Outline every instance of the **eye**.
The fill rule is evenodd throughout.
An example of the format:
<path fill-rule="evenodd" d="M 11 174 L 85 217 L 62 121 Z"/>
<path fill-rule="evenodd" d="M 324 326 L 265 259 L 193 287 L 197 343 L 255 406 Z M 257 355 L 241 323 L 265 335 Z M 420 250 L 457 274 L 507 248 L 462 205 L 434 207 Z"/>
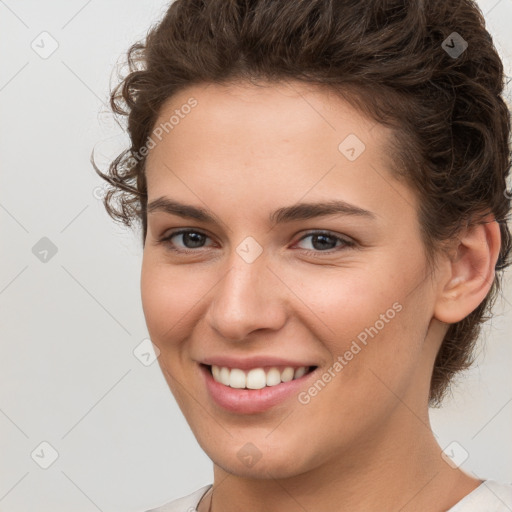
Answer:
<path fill-rule="evenodd" d="M 311 232 L 302 237 L 299 242 L 308 238 L 311 238 L 311 244 L 315 250 L 305 249 L 306 254 L 313 254 L 317 255 L 320 253 L 325 253 L 330 254 L 346 248 L 354 247 L 355 243 L 354 241 L 338 236 L 326 231 L 318 231 L 314 232 Z M 337 250 L 335 247 L 337 242 L 341 242 Z"/>
<path fill-rule="evenodd" d="M 210 237 L 200 231 L 193 229 L 182 229 L 169 233 L 157 241 L 172 250 L 179 253 L 197 253 L 199 249 L 207 247 L 204 244 Z M 317 231 L 308 233 L 301 238 L 298 243 L 310 237 L 313 250 L 308 249 L 304 249 L 305 254 L 312 254 L 317 255 L 320 253 L 329 254 L 357 245 L 354 241 L 336 235 L 327 231 Z M 174 239 L 181 240 L 182 247 L 177 247 L 176 243 L 172 241 Z"/>
<path fill-rule="evenodd" d="M 173 251 L 183 253 L 189 253 L 196 252 L 198 251 L 193 249 L 201 249 L 205 239 L 209 238 L 207 235 L 199 231 L 190 229 L 184 229 L 172 232 L 157 241 Z M 179 240 L 181 236 L 182 245 L 183 243 L 186 248 L 177 248 L 175 243 L 170 240 L 175 238 Z"/>

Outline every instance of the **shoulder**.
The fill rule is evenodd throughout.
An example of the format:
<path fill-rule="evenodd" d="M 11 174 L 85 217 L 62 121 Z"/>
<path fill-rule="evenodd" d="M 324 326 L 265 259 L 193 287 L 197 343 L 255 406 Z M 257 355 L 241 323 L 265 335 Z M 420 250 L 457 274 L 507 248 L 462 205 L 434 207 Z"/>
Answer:
<path fill-rule="evenodd" d="M 469 494 L 447 512 L 479 512 L 484 510 L 487 512 L 510 512 L 512 509 L 512 485 L 502 483 L 492 480 L 485 480 L 482 484 Z"/>
<path fill-rule="evenodd" d="M 153 509 L 146 511 L 147 512 L 196 512 L 196 507 L 203 496 L 211 487 L 211 484 L 204 486 L 199 489 L 188 495 L 172 501 Z"/>

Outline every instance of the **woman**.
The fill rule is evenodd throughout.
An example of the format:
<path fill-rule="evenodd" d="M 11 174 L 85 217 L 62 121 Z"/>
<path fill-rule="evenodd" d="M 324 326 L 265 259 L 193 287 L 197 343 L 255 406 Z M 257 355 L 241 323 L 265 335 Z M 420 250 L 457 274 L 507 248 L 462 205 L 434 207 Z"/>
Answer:
<path fill-rule="evenodd" d="M 165 378 L 197 440 L 214 464 L 214 483 L 155 511 L 260 511 L 503 511 L 512 509 L 512 487 L 497 482 L 475 478 L 459 469 L 465 448 L 456 442 L 443 451 L 429 425 L 428 407 L 439 405 L 453 376 L 470 365 L 479 327 L 499 290 L 501 272 L 509 265 L 510 233 L 506 220 L 510 205 L 505 183 L 510 168 L 510 115 L 502 98 L 503 68 L 479 10 L 472 1 L 414 1 L 256 0 L 176 0 L 142 43 L 129 48 L 130 72 L 112 93 L 111 103 L 115 113 L 127 116 L 131 147 L 113 162 L 105 179 L 113 186 L 104 203 L 112 217 L 129 225 L 138 220 L 143 226 L 142 301 L 146 321 Z"/>

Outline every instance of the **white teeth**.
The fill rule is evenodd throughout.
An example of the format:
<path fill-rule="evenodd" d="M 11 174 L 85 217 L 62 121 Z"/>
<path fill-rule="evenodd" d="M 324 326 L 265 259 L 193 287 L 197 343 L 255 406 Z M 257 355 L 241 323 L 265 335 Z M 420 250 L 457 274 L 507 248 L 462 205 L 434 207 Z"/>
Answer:
<path fill-rule="evenodd" d="M 238 369 L 232 369 L 230 373 L 229 383 L 230 387 L 237 388 L 245 388 L 246 386 L 246 376 L 244 372 L 242 370 Z"/>
<path fill-rule="evenodd" d="M 301 377 L 305 374 L 307 370 L 306 367 L 301 367 L 296 369 L 294 375 L 294 379 L 297 379 Z"/>
<path fill-rule="evenodd" d="M 266 386 L 266 378 L 265 371 L 261 368 L 256 368 L 249 371 L 246 378 L 246 387 L 250 389 L 261 389 Z"/>
<path fill-rule="evenodd" d="M 227 367 L 223 367 L 220 369 L 219 378 L 219 382 L 227 386 L 231 385 L 230 384 L 230 371 Z"/>
<path fill-rule="evenodd" d="M 288 382 L 294 379 L 294 368 L 290 367 L 286 367 L 283 371 L 281 375 L 281 378 L 282 382 Z"/>
<path fill-rule="evenodd" d="M 271 368 L 268 372 L 266 378 L 266 385 L 269 386 L 273 386 L 277 385 L 281 383 L 281 374 L 277 368 Z"/>
<path fill-rule="evenodd" d="M 261 389 L 267 386 L 273 386 L 299 378 L 306 374 L 308 367 L 302 367 L 296 368 L 290 367 L 286 367 L 281 371 L 276 367 L 269 368 L 267 374 L 263 368 L 254 368 L 247 372 L 237 368 L 230 369 L 226 367 L 220 367 L 213 364 L 211 368 L 214 380 L 227 386 L 234 388 L 241 389 L 245 388 L 252 389 Z"/>

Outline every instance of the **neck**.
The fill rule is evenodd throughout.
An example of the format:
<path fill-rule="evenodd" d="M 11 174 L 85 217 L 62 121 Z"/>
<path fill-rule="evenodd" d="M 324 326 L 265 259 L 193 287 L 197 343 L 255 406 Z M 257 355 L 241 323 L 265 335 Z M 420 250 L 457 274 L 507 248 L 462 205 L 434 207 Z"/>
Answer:
<path fill-rule="evenodd" d="M 427 512 L 436 512 L 448 510 L 481 483 L 458 469 L 454 469 L 441 458 L 441 449 L 432 432 L 426 414 L 426 421 L 408 410 L 397 420 L 361 445 L 334 452 L 331 459 L 304 473 L 283 479 L 275 478 L 270 473 L 268 479 L 254 479 L 230 474 L 218 466 L 214 465 L 214 485 L 211 512 L 232 512 L 243 510 L 258 512 L 302 511 L 316 512 L 331 510 L 358 512 L 366 512 L 375 510 L 409 512 L 420 510 Z M 205 512 L 209 509 L 210 499 L 201 504 L 200 512 Z"/>

